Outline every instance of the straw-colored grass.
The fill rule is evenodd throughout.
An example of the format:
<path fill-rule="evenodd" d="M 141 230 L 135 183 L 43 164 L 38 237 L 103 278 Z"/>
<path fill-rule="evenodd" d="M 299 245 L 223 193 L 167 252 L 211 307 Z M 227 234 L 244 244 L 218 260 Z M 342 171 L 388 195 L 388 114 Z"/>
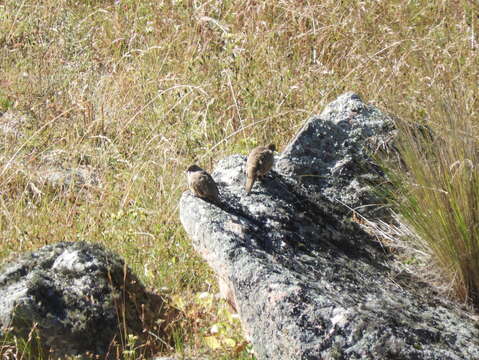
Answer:
<path fill-rule="evenodd" d="M 433 219 L 432 227 L 413 223 L 432 249 L 446 242 L 448 251 L 436 258 L 448 281 L 459 280 L 459 296 L 474 298 L 477 268 L 474 231 L 476 170 L 474 121 L 477 117 L 478 46 L 477 7 L 473 1 L 461 0 L 314 1 L 278 0 L 269 1 L 197 0 L 136 1 L 6 0 L 0 2 L 0 110 L 26 115 L 26 121 L 16 125 L 17 133 L 0 134 L 0 254 L 3 258 L 57 241 L 82 240 L 101 243 L 120 254 L 146 284 L 156 289 L 167 288 L 179 304 L 190 304 L 183 329 L 176 334 L 176 352 L 202 354 L 215 359 L 234 359 L 250 357 L 240 338 L 241 329 L 236 321 L 230 322 L 221 302 L 215 300 L 207 307 L 192 300 L 200 293 L 216 293 L 216 284 L 211 272 L 193 250 L 178 220 L 178 199 L 186 188 L 182 171 L 194 161 L 210 171 L 217 160 L 232 153 L 245 153 L 257 144 L 276 142 L 281 149 L 301 126 L 302 122 L 346 90 L 357 91 L 365 100 L 391 112 L 407 123 L 433 122 L 439 140 L 432 144 L 417 144 L 406 136 L 405 143 L 430 150 L 406 153 L 406 161 L 410 169 L 406 193 L 413 206 L 406 207 L 410 219 Z M 51 163 L 41 159 L 58 149 L 66 151 L 60 161 L 63 167 L 87 166 L 97 172 L 102 185 L 91 188 L 87 197 L 61 193 L 36 182 L 36 174 Z M 209 332 L 214 323 L 223 324 L 228 335 Z M 443 104 L 450 106 L 450 111 L 436 112 Z M 424 185 L 447 192 L 426 191 Z"/>

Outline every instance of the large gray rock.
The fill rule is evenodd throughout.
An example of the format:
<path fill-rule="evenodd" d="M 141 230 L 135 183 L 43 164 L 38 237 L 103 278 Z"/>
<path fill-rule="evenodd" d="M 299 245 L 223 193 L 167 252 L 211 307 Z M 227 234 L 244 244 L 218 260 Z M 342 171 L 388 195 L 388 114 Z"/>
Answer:
<path fill-rule="evenodd" d="M 46 246 L 34 252 L 26 254 L 4 266 L 0 273 L 0 322 L 3 334 L 15 335 L 26 339 L 34 326 L 40 338 L 40 348 L 36 351 L 51 351 L 54 357 L 89 353 L 105 356 L 108 352 L 115 358 L 115 343 L 119 344 L 125 334 L 138 335 L 140 342 L 144 334 L 143 329 L 153 330 L 156 320 L 168 317 L 161 297 L 148 292 L 119 257 L 97 245 L 80 242 L 71 243 L 65 242 Z"/>
<path fill-rule="evenodd" d="M 399 272 L 376 240 L 346 217 L 348 207 L 362 210 L 365 215 L 374 216 L 381 200 L 371 188 L 385 179 L 371 158 L 370 153 L 384 148 L 393 136 L 392 120 L 374 107 L 364 104 L 357 95 L 348 92 L 329 105 L 320 116 L 311 118 L 293 141 L 277 159 L 275 169 L 262 181 L 258 181 L 249 197 L 244 194 L 246 157 L 236 155 L 225 159 L 216 166 L 213 176 L 218 183 L 223 204 L 219 207 L 192 196 L 188 191 L 182 195 L 180 206 L 181 220 L 195 247 L 218 275 L 223 291 L 238 309 L 245 332 L 252 342 L 259 359 L 479 359 L 479 331 L 466 313 L 439 297 L 430 288 Z"/>

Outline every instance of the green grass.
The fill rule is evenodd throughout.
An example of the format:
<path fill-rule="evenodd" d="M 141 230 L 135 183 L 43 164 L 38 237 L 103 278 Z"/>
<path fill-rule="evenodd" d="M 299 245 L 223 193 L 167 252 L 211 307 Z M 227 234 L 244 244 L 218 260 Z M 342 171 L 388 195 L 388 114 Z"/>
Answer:
<path fill-rule="evenodd" d="M 462 89 L 456 89 L 461 94 L 450 92 L 449 97 L 445 98 L 436 95 L 427 109 L 428 128 L 402 124 L 402 134 L 401 151 L 404 162 L 404 171 L 392 175 L 397 185 L 394 191 L 395 203 L 406 221 L 419 235 L 416 246 L 422 251 L 429 255 L 434 267 L 436 281 L 440 280 L 445 286 L 448 293 L 456 296 L 464 302 L 479 305 L 479 195 L 478 114 L 466 110 L 477 101 L 462 95 Z"/>
<path fill-rule="evenodd" d="M 423 218 L 432 220 L 435 233 L 426 234 L 426 226 L 411 222 L 425 242 L 432 255 L 437 244 L 447 244 L 445 254 L 434 257 L 445 273 L 448 281 L 460 278 L 463 285 L 451 285 L 463 297 L 475 297 L 475 281 L 458 274 L 462 271 L 477 279 L 474 218 L 475 174 L 464 159 L 476 160 L 472 154 L 476 135 L 478 60 L 477 51 L 477 5 L 470 1 L 312 1 L 118 1 L 4 0 L 0 5 L 0 108 L 28 115 L 29 122 L 21 125 L 22 137 L 4 136 L 0 148 L 0 253 L 3 258 L 62 240 L 82 240 L 101 243 L 120 254 L 144 282 L 155 289 L 168 288 L 170 293 L 186 301 L 200 293 L 217 291 L 213 274 L 191 247 L 178 218 L 178 199 L 186 187 L 182 171 L 194 161 L 209 171 L 217 160 L 232 153 L 246 153 L 253 145 L 274 142 L 284 147 L 308 116 L 319 113 L 324 106 L 346 90 L 356 91 L 369 101 L 395 114 L 406 123 L 429 123 L 447 145 L 435 152 L 436 144 L 418 143 L 406 136 L 402 143 L 429 148 L 426 152 L 412 150 L 404 156 L 410 172 L 398 175 L 402 182 L 395 201 L 411 201 L 403 209 L 406 219 Z M 58 148 L 66 151 L 64 162 L 70 168 L 88 163 L 99 175 L 103 183 L 87 199 L 64 195 L 42 186 L 42 196 L 32 196 L 31 185 L 42 165 L 41 157 Z M 179 352 L 205 354 L 214 359 L 242 359 L 245 354 L 236 347 L 222 346 L 221 351 L 211 349 L 204 341 L 207 331 L 214 323 L 227 321 L 219 312 L 223 305 L 217 301 L 213 307 L 186 317 L 183 329 L 175 335 Z M 463 134 L 458 129 L 472 131 L 470 143 L 461 154 Z M 228 336 L 238 343 L 241 329 L 235 321 Z M 424 184 L 449 193 L 425 192 Z M 473 259 L 464 261 L 464 245 Z M 438 111 L 446 103 L 453 111 Z M 461 265 L 453 268 L 443 257 Z"/>

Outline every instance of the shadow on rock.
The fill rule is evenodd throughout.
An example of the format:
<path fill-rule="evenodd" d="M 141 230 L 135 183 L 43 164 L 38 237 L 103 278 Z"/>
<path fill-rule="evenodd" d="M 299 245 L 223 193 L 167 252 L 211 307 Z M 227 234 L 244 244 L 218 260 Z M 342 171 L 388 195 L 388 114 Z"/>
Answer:
<path fill-rule="evenodd" d="M 147 290 L 118 256 L 106 250 L 99 245 L 80 242 L 64 242 L 46 246 L 36 251 L 24 255 L 16 260 L 4 265 L 0 273 L 0 320 L 3 336 L 16 336 L 25 340 L 39 338 L 38 343 L 31 342 L 31 350 L 41 354 L 49 353 L 56 358 L 76 355 L 95 354 L 104 358 L 116 358 L 117 350 L 123 348 L 128 341 L 128 335 L 135 336 L 137 345 L 141 344 L 152 343 L 150 337 L 162 337 L 164 342 L 168 342 L 168 328 L 176 315 L 175 311 L 169 308 L 162 297 Z M 146 355 L 152 355 L 158 350 L 158 346 L 144 347 Z"/>

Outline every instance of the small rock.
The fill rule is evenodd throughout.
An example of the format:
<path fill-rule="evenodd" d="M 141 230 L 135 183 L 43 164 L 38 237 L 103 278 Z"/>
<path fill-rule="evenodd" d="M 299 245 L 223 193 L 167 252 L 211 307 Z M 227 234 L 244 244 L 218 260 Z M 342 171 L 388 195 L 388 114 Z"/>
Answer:
<path fill-rule="evenodd" d="M 30 117 L 26 115 L 10 109 L 2 114 L 0 112 L 0 132 L 5 136 L 10 136 L 16 138 L 24 136 L 22 128 L 24 126 L 31 121 Z"/>
<path fill-rule="evenodd" d="M 114 350 L 115 344 L 126 333 L 138 336 L 140 340 L 145 336 L 144 329 L 154 329 L 156 320 L 167 320 L 170 316 L 162 298 L 146 291 L 144 287 L 119 257 L 106 250 L 99 245 L 80 242 L 64 242 L 48 246 L 27 254 L 3 266 L 0 272 L 0 323 L 3 334 L 9 333 L 26 339 L 34 326 L 39 336 L 41 351 L 51 351 L 54 357 L 81 355 L 88 352 L 102 356 Z M 169 322 L 165 321 L 163 327 Z"/>
<path fill-rule="evenodd" d="M 55 168 L 39 171 L 37 175 L 40 183 L 47 185 L 56 190 L 61 190 L 74 189 L 78 190 L 94 186 L 100 186 L 100 180 L 98 175 L 94 168 L 89 166 L 80 166 L 75 168 Z"/>
<path fill-rule="evenodd" d="M 69 157 L 69 153 L 65 150 L 61 149 L 54 149 L 45 152 L 40 155 L 40 159 L 39 159 L 41 163 L 53 167 L 51 166 L 59 167 L 63 167 L 64 165 L 67 161 Z"/>

